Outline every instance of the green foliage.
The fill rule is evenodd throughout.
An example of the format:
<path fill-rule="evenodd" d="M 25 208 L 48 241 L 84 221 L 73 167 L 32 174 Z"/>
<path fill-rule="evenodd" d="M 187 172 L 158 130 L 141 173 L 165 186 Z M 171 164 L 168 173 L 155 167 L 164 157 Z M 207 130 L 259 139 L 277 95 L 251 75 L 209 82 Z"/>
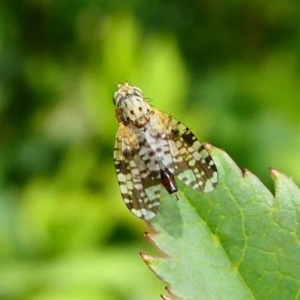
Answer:
<path fill-rule="evenodd" d="M 181 184 L 178 203 L 173 195 L 166 195 L 162 201 L 158 216 L 150 224 L 158 234 L 148 235 L 162 252 L 166 258 L 152 258 L 144 255 L 144 259 L 157 276 L 169 285 L 169 291 L 178 299 L 287 299 L 297 299 L 300 289 L 299 225 L 300 199 L 300 191 L 290 179 L 274 170 L 270 170 L 276 185 L 276 193 L 275 198 L 255 176 L 245 169 L 243 173 L 223 151 L 214 148 L 211 152 L 220 172 L 220 181 L 215 191 L 208 194 L 199 195 L 189 188 Z"/>

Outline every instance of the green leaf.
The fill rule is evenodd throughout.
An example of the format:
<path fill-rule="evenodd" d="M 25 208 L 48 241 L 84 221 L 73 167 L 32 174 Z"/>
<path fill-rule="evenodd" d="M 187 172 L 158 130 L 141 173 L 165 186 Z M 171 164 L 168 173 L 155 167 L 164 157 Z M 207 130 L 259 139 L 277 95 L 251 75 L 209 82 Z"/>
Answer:
<path fill-rule="evenodd" d="M 300 299 L 300 229 L 299 225 L 300 217 L 300 191 L 295 185 L 292 180 L 272 169 L 270 171 L 275 182 L 276 190 L 275 198 L 265 186 L 253 174 L 246 170 L 241 171 L 224 151 L 209 146 L 211 154 L 218 167 L 219 173 L 219 182 L 217 187 L 213 192 L 206 194 L 200 194 L 179 182 L 179 201 L 172 195 L 164 194 L 161 200 L 161 205 L 158 215 L 149 223 L 156 233 L 152 234 L 146 234 L 163 253 L 163 257 L 159 258 L 141 254 L 144 260 L 159 278 L 169 285 L 168 290 L 177 299 L 224 299 L 228 300 L 255 299 Z"/>

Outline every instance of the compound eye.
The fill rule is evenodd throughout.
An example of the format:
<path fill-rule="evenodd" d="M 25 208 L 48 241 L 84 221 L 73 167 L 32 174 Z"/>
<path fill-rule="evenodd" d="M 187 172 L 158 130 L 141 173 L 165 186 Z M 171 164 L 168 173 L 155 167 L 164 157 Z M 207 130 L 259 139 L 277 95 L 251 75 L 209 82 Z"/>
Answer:
<path fill-rule="evenodd" d="M 114 93 L 113 96 L 113 102 L 116 106 L 116 101 L 118 97 L 119 93 L 118 91 Z"/>

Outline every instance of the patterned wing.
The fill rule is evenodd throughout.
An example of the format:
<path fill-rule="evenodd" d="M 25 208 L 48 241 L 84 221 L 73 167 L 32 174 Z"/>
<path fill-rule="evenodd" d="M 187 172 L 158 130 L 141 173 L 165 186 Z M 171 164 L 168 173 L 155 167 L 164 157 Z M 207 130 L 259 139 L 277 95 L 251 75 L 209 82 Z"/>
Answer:
<path fill-rule="evenodd" d="M 165 132 L 165 139 L 167 143 L 165 142 L 163 154 L 161 158 L 165 166 L 181 180 L 186 184 L 194 189 L 199 190 L 206 193 L 212 191 L 218 183 L 218 175 L 216 166 L 213 160 L 207 151 L 190 130 L 183 124 L 168 114 L 160 112 L 159 110 L 153 109 L 155 117 L 161 121 L 160 128 L 165 124 L 160 135 L 163 136 L 163 132 Z"/>
<path fill-rule="evenodd" d="M 159 162 L 155 160 L 151 149 L 144 143 L 140 139 L 140 132 L 134 127 L 126 126 L 120 123 L 116 139 L 114 154 L 115 166 L 120 189 L 124 202 L 130 211 L 137 217 L 148 220 L 152 218 L 156 215 L 160 201 L 160 173 Z"/>

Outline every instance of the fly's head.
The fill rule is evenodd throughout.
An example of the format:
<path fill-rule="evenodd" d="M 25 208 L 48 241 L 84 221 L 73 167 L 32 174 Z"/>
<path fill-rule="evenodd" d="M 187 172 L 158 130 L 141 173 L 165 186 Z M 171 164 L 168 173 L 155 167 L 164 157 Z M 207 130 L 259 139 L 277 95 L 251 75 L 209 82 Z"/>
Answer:
<path fill-rule="evenodd" d="M 135 86 L 131 86 L 126 82 L 123 84 L 118 85 L 118 90 L 114 94 L 113 99 L 113 103 L 115 104 L 117 112 L 117 118 L 119 122 L 122 121 L 126 124 L 131 124 L 139 128 L 144 127 L 149 121 L 151 109 L 148 103 L 144 99 L 142 90 Z"/>

